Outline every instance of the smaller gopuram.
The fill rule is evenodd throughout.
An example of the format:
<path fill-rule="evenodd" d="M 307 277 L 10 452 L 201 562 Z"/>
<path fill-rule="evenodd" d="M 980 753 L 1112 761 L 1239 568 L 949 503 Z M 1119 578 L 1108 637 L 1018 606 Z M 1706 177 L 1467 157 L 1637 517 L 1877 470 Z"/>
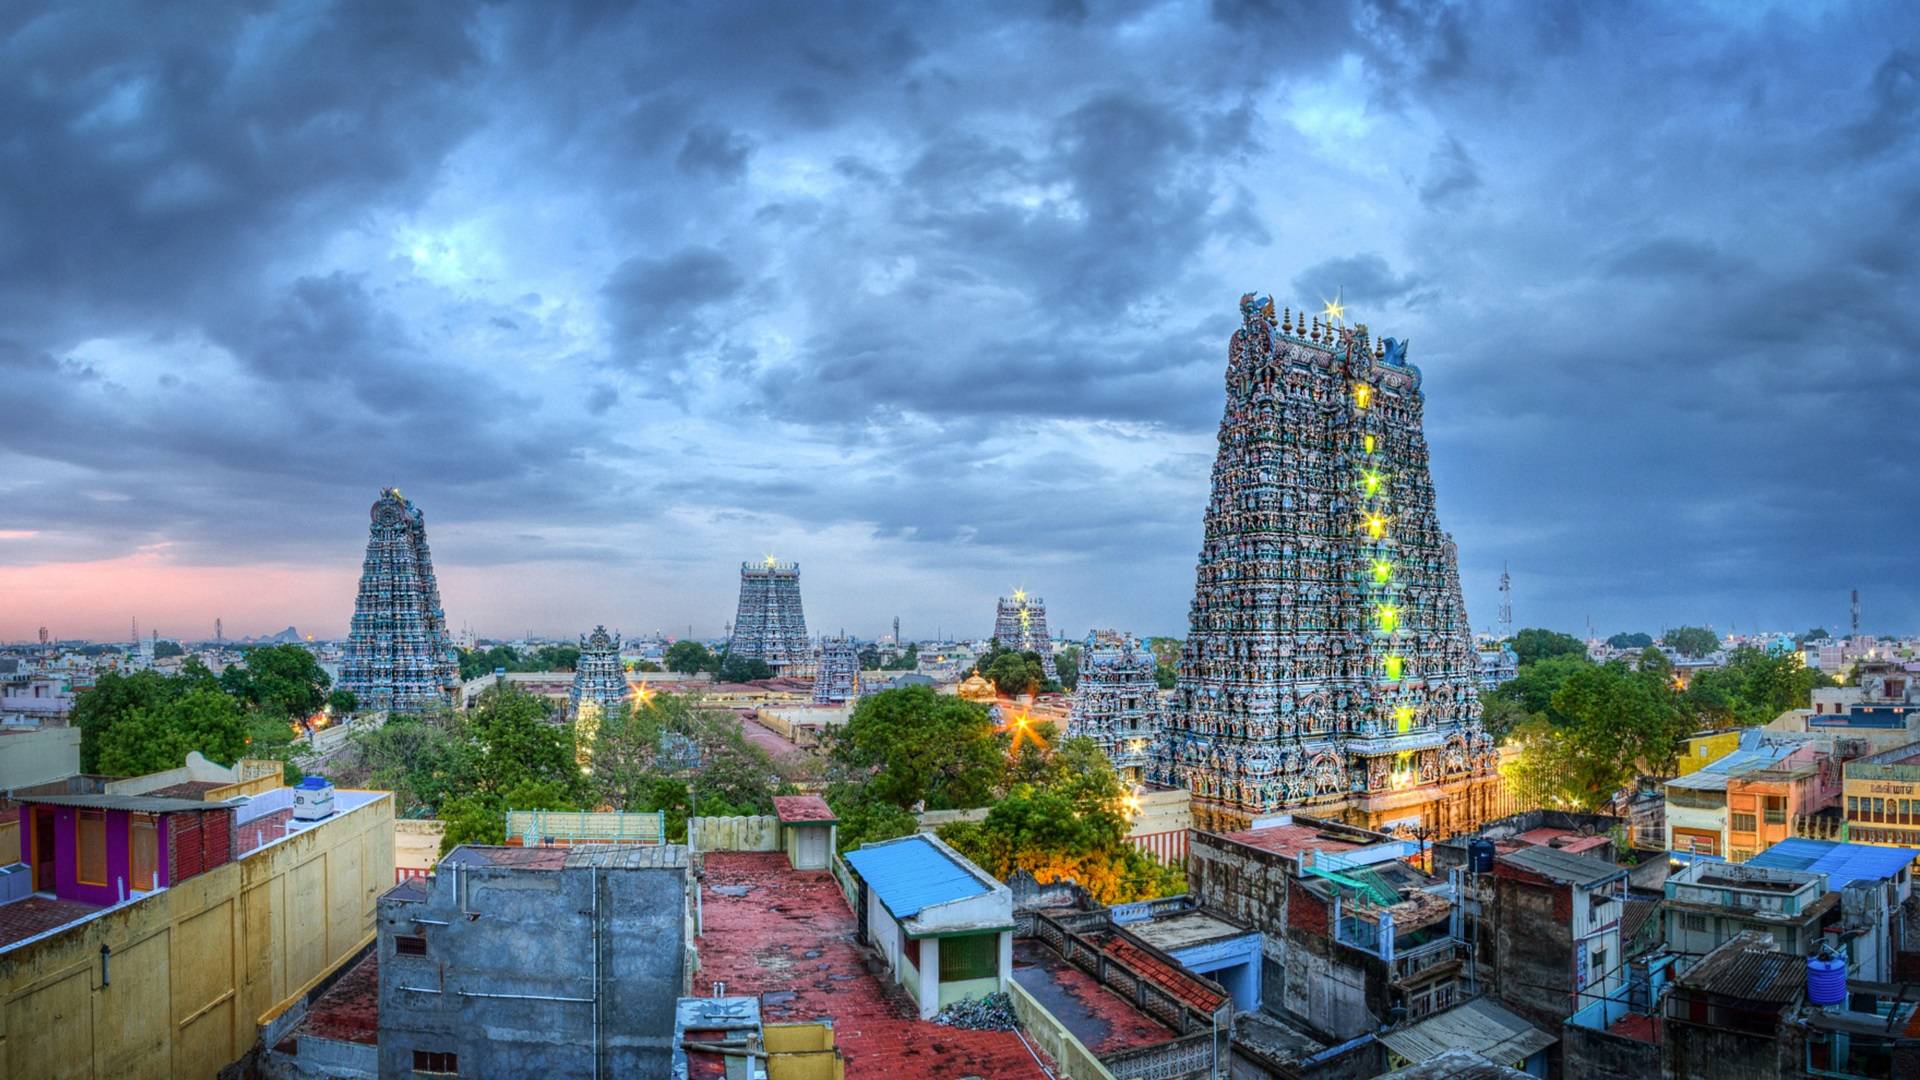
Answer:
<path fill-rule="evenodd" d="M 1019 652 L 1034 652 L 1040 657 L 1045 679 L 1058 680 L 1046 618 L 1045 603 L 1041 598 L 1029 596 L 1024 589 L 1016 589 L 1011 597 L 999 597 L 993 636 L 1003 649 Z"/>
<path fill-rule="evenodd" d="M 843 704 L 856 700 L 860 694 L 859 660 L 857 650 L 852 639 L 844 635 L 822 636 L 816 654 L 816 672 L 811 701 L 816 704 Z"/>
<path fill-rule="evenodd" d="M 1072 697 L 1066 735 L 1089 737 L 1100 745 L 1122 780 L 1137 785 L 1148 762 L 1149 750 L 1161 732 L 1162 718 L 1154 657 L 1137 638 L 1114 631 L 1097 631 L 1088 634 L 1081 653 L 1078 681 Z"/>
<path fill-rule="evenodd" d="M 580 639 L 580 654 L 569 696 L 569 716 L 577 720 L 584 710 L 602 713 L 622 708 L 632 695 L 619 654 L 621 639 L 618 634 L 610 634 L 604 626 L 596 626 L 594 631 Z"/>

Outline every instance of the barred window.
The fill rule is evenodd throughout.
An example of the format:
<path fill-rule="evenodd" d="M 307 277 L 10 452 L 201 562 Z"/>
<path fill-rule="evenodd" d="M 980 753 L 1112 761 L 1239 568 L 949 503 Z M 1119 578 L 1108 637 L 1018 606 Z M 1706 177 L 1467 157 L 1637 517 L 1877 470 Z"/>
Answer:
<path fill-rule="evenodd" d="M 1733 813 L 1731 817 L 1731 827 L 1734 832 L 1753 832 L 1756 827 L 1755 816 L 1751 813 Z"/>
<path fill-rule="evenodd" d="M 992 933 L 941 939 L 939 950 L 939 979 L 944 982 L 991 978 L 998 976 L 999 947 L 998 934 Z"/>

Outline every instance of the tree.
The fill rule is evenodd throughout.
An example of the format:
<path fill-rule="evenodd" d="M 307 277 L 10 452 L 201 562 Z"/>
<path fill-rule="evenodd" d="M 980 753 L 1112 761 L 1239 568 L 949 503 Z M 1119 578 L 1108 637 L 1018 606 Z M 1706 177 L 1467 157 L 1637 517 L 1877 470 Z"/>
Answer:
<path fill-rule="evenodd" d="M 1015 697 L 1036 692 L 1044 680 L 1044 672 L 1039 663 L 1037 654 L 1029 654 L 1007 651 L 996 655 L 989 666 L 982 671 L 983 676 L 993 683 L 1000 694 Z"/>
<path fill-rule="evenodd" d="M 1535 717 L 1515 699 L 1501 697 L 1496 694 L 1488 694 L 1483 702 L 1483 728 L 1498 742 L 1505 742 L 1510 734 L 1518 727 L 1531 721 Z"/>
<path fill-rule="evenodd" d="M 330 711 L 335 717 L 351 715 L 356 712 L 358 706 L 357 697 L 353 692 L 343 689 L 335 689 L 328 696 L 327 704 Z"/>
<path fill-rule="evenodd" d="M 1162 690 L 1173 689 L 1177 684 L 1178 673 L 1175 666 L 1164 663 L 1156 663 L 1155 678 L 1157 688 Z"/>
<path fill-rule="evenodd" d="M 713 654 L 701 642 L 690 640 L 682 640 L 672 643 L 666 650 L 664 656 L 665 665 L 668 670 L 682 674 L 691 675 L 708 669 L 714 665 Z"/>
<path fill-rule="evenodd" d="M 469 795 L 450 800 L 440 808 L 439 816 L 445 827 L 441 839 L 440 854 L 444 855 L 461 844 L 499 845 L 505 842 L 505 815 L 497 799 L 479 795 Z"/>
<path fill-rule="evenodd" d="M 1538 717 L 1517 726 L 1509 740 L 1521 749 L 1509 778 L 1523 798 L 1541 805 L 1586 810 L 1597 809 L 1642 771 L 1670 775 L 1678 748 L 1691 725 L 1660 672 L 1635 671 L 1620 661 L 1603 665 L 1589 665 L 1569 673 L 1554 693 L 1548 709 L 1557 719 Z"/>
<path fill-rule="evenodd" d="M 1823 628 L 1813 628 L 1808 631 L 1800 638 L 1800 642 L 1803 643 L 1830 640 L 1828 631 Z"/>
<path fill-rule="evenodd" d="M 1510 643 L 1518 659 L 1518 664 L 1523 667 L 1547 658 L 1559 656 L 1586 656 L 1586 647 L 1580 640 L 1568 634 L 1541 628 L 1526 628 L 1517 632 Z"/>
<path fill-rule="evenodd" d="M 1818 670 L 1805 668 L 1796 654 L 1773 655 L 1751 646 L 1736 648 L 1722 667 L 1699 670 L 1690 680 L 1682 702 L 1700 726 L 1763 725 L 1788 710 L 1809 707 L 1813 688 L 1833 685 L 1831 678 Z"/>
<path fill-rule="evenodd" d="M 353 735 L 363 764 L 369 771 L 369 786 L 395 792 L 396 814 L 404 815 L 420 809 L 444 817 L 448 806 L 461 794 L 473 791 L 478 781 L 478 752 L 473 742 L 448 727 L 404 714 L 394 716 L 382 728 Z"/>
<path fill-rule="evenodd" d="M 1054 660 L 1060 686 L 1070 692 L 1076 688 L 1082 649 L 1077 645 L 1068 645 L 1055 652 Z"/>
<path fill-rule="evenodd" d="M 1157 665 L 1172 668 L 1177 667 L 1183 642 L 1178 638 L 1160 636 L 1146 638 L 1146 645 L 1153 656 Z"/>
<path fill-rule="evenodd" d="M 310 651 L 296 643 L 253 648 L 246 653 L 244 666 L 234 665 L 221 672 L 221 681 L 228 691 L 247 705 L 286 718 L 302 718 L 317 712 L 326 701 L 331 680 Z"/>
<path fill-rule="evenodd" d="M 1570 655 L 1557 655 L 1519 668 L 1516 676 L 1487 695 L 1490 700 L 1504 700 L 1517 703 L 1530 715 L 1558 722 L 1552 711 L 1552 698 L 1569 676 L 1593 666 L 1583 654 L 1578 656 Z"/>
<path fill-rule="evenodd" d="M 771 678 L 774 676 L 773 668 L 763 660 L 735 655 L 729 651 L 721 656 L 715 666 L 714 675 L 714 682 L 741 683 Z"/>
<path fill-rule="evenodd" d="M 1698 659 L 1720 648 L 1720 639 L 1714 631 L 1701 627 L 1686 626 L 1667 631 L 1663 638 L 1664 643 L 1685 657 Z"/>
<path fill-rule="evenodd" d="M 984 821 L 952 824 L 938 830 L 942 838 L 1001 880 L 1018 870 L 1026 870 L 1042 883 L 1071 879 L 1087 889 L 1099 903 L 1113 904 L 1174 894 L 1185 888 L 1184 875 L 1149 858 L 1126 840 L 1132 825 L 1124 801 L 1125 792 L 1104 755 L 1090 739 L 1078 738 L 1063 741 L 1048 755 L 1048 766 L 1034 782 L 1015 784 L 1005 798 L 996 803 Z"/>
<path fill-rule="evenodd" d="M 548 723 L 546 702 L 513 686 L 497 685 L 486 690 L 464 722 L 464 731 L 475 743 L 474 785 L 480 794 L 499 795 L 525 782 L 554 781 L 570 793 L 578 790 L 581 780 L 576 760 L 572 728 Z"/>
<path fill-rule="evenodd" d="M 633 664 L 632 670 L 643 673 L 660 673 L 665 671 L 662 665 L 648 660 L 639 660 Z"/>
<path fill-rule="evenodd" d="M 1628 633 L 1622 632 L 1610 636 L 1606 642 L 1608 646 L 1617 650 L 1643 649 L 1654 644 L 1653 638 L 1648 634 L 1641 632 Z"/>
<path fill-rule="evenodd" d="M 244 754 L 247 744 L 247 726 L 241 709 L 231 697 L 213 689 L 198 689 L 149 706 L 135 708 L 105 731 L 100 741 L 97 768 L 108 775 L 135 776 L 183 766 L 189 751 L 199 751 L 212 762 L 229 766 Z"/>
<path fill-rule="evenodd" d="M 581 652 L 580 647 L 573 645 L 552 645 L 539 648 L 533 658 L 539 670 L 570 672 L 576 670 Z"/>
<path fill-rule="evenodd" d="M 184 655 L 185 650 L 178 642 L 167 640 L 156 640 L 153 646 L 153 655 L 155 659 L 165 659 Z"/>
<path fill-rule="evenodd" d="M 984 707 L 919 685 L 880 692 L 860 700 L 847 723 L 833 735 L 830 751 L 838 791 L 829 792 L 837 810 L 854 799 L 872 799 L 909 811 L 922 802 L 929 809 L 951 809 L 984 806 L 991 800 L 1002 773 L 1007 740 L 995 730 Z"/>
<path fill-rule="evenodd" d="M 100 676 L 93 687 L 83 690 L 78 694 L 70 716 L 70 723 L 81 731 L 80 768 L 83 773 L 99 773 L 103 771 L 100 761 L 102 744 L 108 732 L 135 712 L 156 710 L 172 698 L 177 690 L 177 682 L 150 670 L 129 674 L 110 671 Z"/>

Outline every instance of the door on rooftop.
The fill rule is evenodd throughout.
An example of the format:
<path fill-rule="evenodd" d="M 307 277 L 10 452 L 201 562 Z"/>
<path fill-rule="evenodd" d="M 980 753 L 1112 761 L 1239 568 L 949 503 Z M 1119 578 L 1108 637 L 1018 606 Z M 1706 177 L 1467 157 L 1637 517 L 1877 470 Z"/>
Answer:
<path fill-rule="evenodd" d="M 132 888 L 141 891 L 151 891 L 155 886 L 157 858 L 157 825 L 154 816 L 146 814 L 132 814 L 130 818 Z"/>
<path fill-rule="evenodd" d="M 33 817 L 34 829 L 32 838 L 34 875 L 34 886 L 36 890 L 53 892 L 56 888 L 53 860 L 54 842 L 54 814 L 34 807 L 31 811 Z"/>

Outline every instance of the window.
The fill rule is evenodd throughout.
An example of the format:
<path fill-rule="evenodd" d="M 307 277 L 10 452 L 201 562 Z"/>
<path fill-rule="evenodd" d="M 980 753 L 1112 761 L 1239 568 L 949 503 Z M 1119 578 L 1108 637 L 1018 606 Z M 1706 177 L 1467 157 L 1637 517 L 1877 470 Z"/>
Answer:
<path fill-rule="evenodd" d="M 1750 813 L 1733 813 L 1731 817 L 1731 829 L 1736 832 L 1745 832 L 1750 833 L 1756 830 L 1756 823 L 1755 816 Z"/>
<path fill-rule="evenodd" d="M 428 1073 L 446 1075 L 458 1075 L 457 1054 L 450 1052 L 434 1052 L 415 1050 L 413 1054 L 413 1071 L 417 1073 Z"/>
<path fill-rule="evenodd" d="M 939 953 L 939 979 L 944 982 L 992 978 L 998 976 L 999 935 L 991 933 L 941 939 Z"/>
<path fill-rule="evenodd" d="M 903 957 L 918 970 L 921 962 L 920 947 L 920 940 L 908 938 L 904 941 L 903 950 Z"/>
<path fill-rule="evenodd" d="M 79 883 L 105 886 L 106 882 L 106 815 L 104 810 L 78 810 L 77 861 L 77 879 Z"/>
<path fill-rule="evenodd" d="M 1607 977 L 1608 969 L 1608 952 L 1604 949 L 1595 949 L 1591 955 L 1590 972 L 1590 981 L 1596 983 L 1603 983 Z"/>
<path fill-rule="evenodd" d="M 1848 796 L 1846 800 L 1847 806 L 1847 813 L 1849 817 L 1855 816 L 1858 812 L 1858 797 L 1852 796 Z"/>
<path fill-rule="evenodd" d="M 1765 798 L 1764 818 L 1767 823 L 1774 824 L 1785 824 L 1785 797 L 1770 796 Z"/>
<path fill-rule="evenodd" d="M 396 955 L 422 956 L 426 955 L 426 941 L 424 937 L 415 935 L 396 935 L 394 939 Z"/>
<path fill-rule="evenodd" d="M 1706 915 L 1687 913 L 1681 916 L 1682 928 L 1690 932 L 1705 932 L 1708 928 L 1708 921 Z"/>

